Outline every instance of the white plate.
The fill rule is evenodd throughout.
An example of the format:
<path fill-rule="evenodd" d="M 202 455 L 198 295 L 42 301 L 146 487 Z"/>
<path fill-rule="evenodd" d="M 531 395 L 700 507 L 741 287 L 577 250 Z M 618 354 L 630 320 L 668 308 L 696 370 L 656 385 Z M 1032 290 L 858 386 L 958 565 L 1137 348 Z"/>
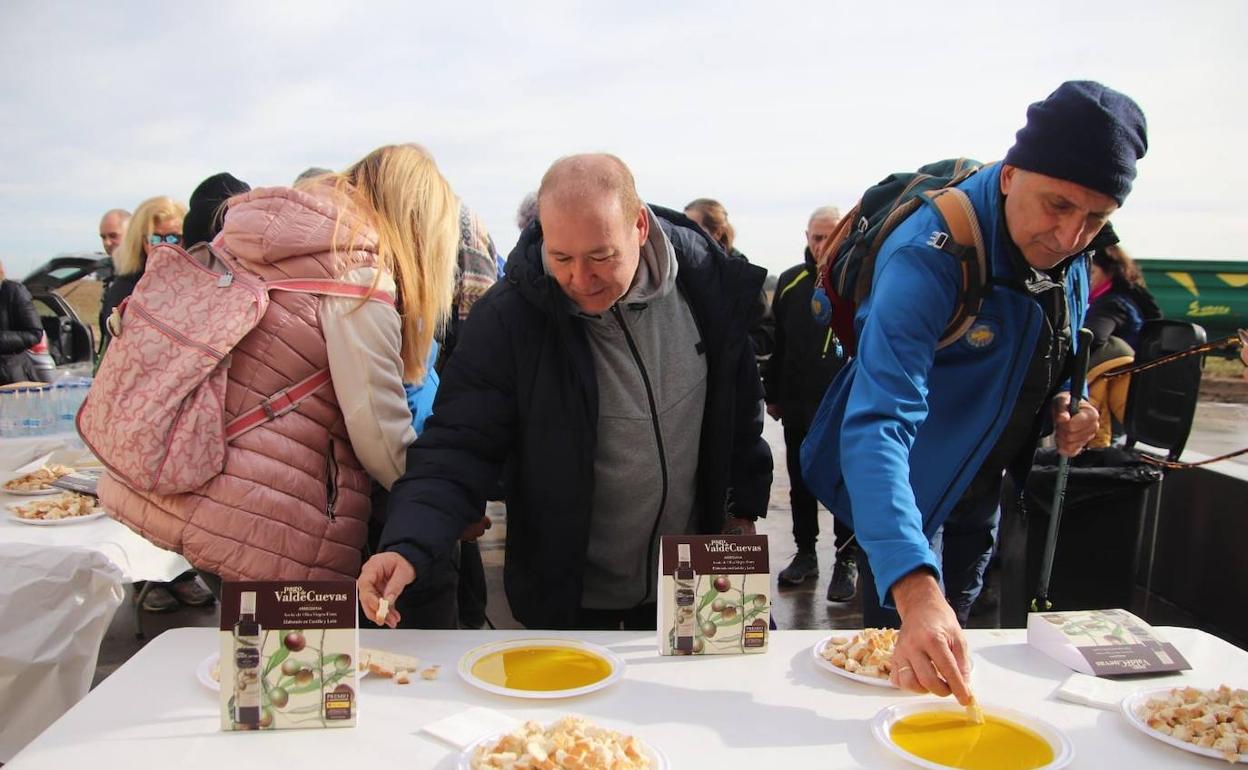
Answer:
<path fill-rule="evenodd" d="M 5 488 L 0 485 L 0 493 L 17 496 L 44 496 L 56 494 L 65 491 L 59 488 L 51 487 L 47 489 L 35 490 L 17 490 Z"/>
<path fill-rule="evenodd" d="M 897 689 L 888 678 L 874 677 L 848 671 L 833 664 L 823 656 L 823 652 L 834 637 L 843 638 L 846 634 L 838 633 L 824 638 L 812 647 L 812 652 L 816 666 L 840 676 L 873 686 L 886 688 Z M 859 632 L 850 632 L 850 636 Z"/>
<path fill-rule="evenodd" d="M 105 511 L 101 508 L 95 508 L 93 512 L 85 515 L 53 520 L 37 519 L 28 519 L 20 517 L 17 513 L 17 507 L 33 504 L 33 502 L 10 503 L 6 506 L 9 511 L 9 519 L 19 523 L 36 526 L 66 526 L 97 519 L 105 515 Z"/>
<path fill-rule="evenodd" d="M 13 472 L 4 474 L 0 479 L 0 493 L 18 496 L 43 496 L 55 494 L 65 491 L 57 488 L 51 487 L 47 489 L 29 491 L 13 490 L 2 486 L 15 479 L 28 475 L 27 473 Z"/>
<path fill-rule="evenodd" d="M 480 745 L 495 742 L 509 731 L 502 731 L 479 739 L 461 752 L 455 770 L 471 770 L 473 753 Z M 666 756 L 658 749 L 639 738 L 642 751 L 650 761 L 650 770 L 667 770 L 669 766 Z M 628 731 L 610 727 L 618 732 L 627 733 Z"/>
<path fill-rule="evenodd" d="M 550 699 L 574 697 L 602 689 L 618 681 L 623 675 L 625 665 L 622 659 L 604 647 L 572 639 L 548 638 L 526 638 L 486 644 L 471 649 L 461 657 L 458 666 L 459 675 L 470 684 L 491 693 L 515 697 L 539 699 Z M 476 662 L 490 654 L 516 648 L 535 646 L 567 648 L 596 655 L 607 661 L 611 669 L 609 675 L 594 683 L 579 688 L 546 691 L 524 690 L 503 687 L 484 681 L 473 674 L 472 669 Z"/>
<path fill-rule="evenodd" d="M 880 744 L 893 754 L 917 766 L 931 770 L 949 770 L 948 766 L 937 764 L 914 755 L 897 745 L 891 738 L 891 727 L 899 720 L 917 713 L 946 711 L 965 714 L 965 709 L 951 698 L 939 700 L 925 699 L 921 701 L 913 701 L 884 708 L 871 721 L 872 734 Z M 1073 760 L 1074 754 L 1073 744 L 1065 734 L 1052 725 L 1029 714 L 1007 708 L 984 703 L 980 705 L 985 713 L 1002 718 L 1032 730 L 1048 742 L 1054 754 L 1054 760 L 1036 770 L 1058 770 L 1065 767 Z"/>
<path fill-rule="evenodd" d="M 219 659 L 219 652 L 213 652 L 198 664 L 195 671 L 196 677 L 201 684 L 214 692 L 219 692 L 220 687 L 218 679 L 212 677 L 213 668 L 217 666 Z"/>
<path fill-rule="evenodd" d="M 1175 687 L 1160 688 L 1140 691 L 1124 698 L 1120 707 L 1123 714 L 1131 725 L 1151 737 L 1181 749 L 1204 756 L 1225 761 L 1224 755 L 1219 751 L 1209 748 L 1198 747 L 1194 744 L 1183 741 L 1157 731 L 1149 727 L 1137 713 L 1144 705 L 1149 698 L 1158 697 L 1166 697 Z M 1238 754 L 1238 762 L 1248 762 L 1248 754 Z"/>

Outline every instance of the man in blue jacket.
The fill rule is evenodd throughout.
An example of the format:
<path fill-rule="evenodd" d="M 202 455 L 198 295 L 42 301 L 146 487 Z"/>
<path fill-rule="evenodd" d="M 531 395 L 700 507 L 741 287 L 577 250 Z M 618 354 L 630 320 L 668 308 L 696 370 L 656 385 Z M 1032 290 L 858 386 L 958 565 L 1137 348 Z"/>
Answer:
<path fill-rule="evenodd" d="M 504 278 L 479 301 L 464 324 L 458 346 L 444 368 L 432 415 L 408 454 L 406 474 L 393 486 L 380 552 L 364 565 L 359 581 L 361 603 L 372 618 L 382 596 L 391 599 L 418 573 L 445 559 L 464 528 L 482 518 L 484 502 L 502 478 L 508 518 L 504 583 L 514 617 L 530 628 L 654 628 L 659 536 L 754 529 L 753 520 L 766 513 L 772 470 L 770 450 L 762 437 L 762 391 L 747 332 L 766 271 L 726 256 L 695 223 L 678 213 L 641 204 L 629 169 L 614 155 L 580 155 L 558 160 L 544 176 L 538 195 L 539 222 L 526 229 L 509 259 Z"/>
<path fill-rule="evenodd" d="M 858 355 L 833 382 L 815 420 L 833 433 L 810 436 L 803 449 L 803 471 L 808 480 L 821 476 L 819 488 L 834 490 L 825 504 L 852 524 L 867 558 L 860 568 L 869 588 L 864 591 L 864 624 L 901 626 L 894 658 L 893 680 L 905 689 L 955 695 L 964 704 L 969 701 L 967 648 L 961 628 L 978 593 L 995 538 L 1003 470 L 1025 475 L 1044 422 L 1051 418 L 1059 451 L 1072 456 L 1095 434 L 1098 413 L 1084 401 L 1075 418 L 1068 415 L 1070 345 L 1086 311 L 1088 286 L 1084 249 L 1128 194 L 1147 145 L 1144 115 L 1131 99 L 1096 82 L 1066 82 L 1043 101 L 1034 104 L 1004 161 L 983 169 L 958 186 L 970 197 L 983 236 L 991 275 L 990 288 L 974 325 L 956 342 L 937 351 L 937 343 L 954 310 L 961 286 L 956 260 L 928 243 L 943 228 L 932 207 L 923 206 L 895 229 L 878 252 L 871 293 L 857 312 Z"/>

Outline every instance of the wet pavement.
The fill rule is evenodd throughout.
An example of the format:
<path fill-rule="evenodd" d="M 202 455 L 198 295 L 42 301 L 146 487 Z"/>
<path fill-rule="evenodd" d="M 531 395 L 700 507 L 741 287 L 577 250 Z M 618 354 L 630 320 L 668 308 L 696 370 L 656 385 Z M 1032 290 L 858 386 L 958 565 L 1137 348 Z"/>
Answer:
<path fill-rule="evenodd" d="M 1184 450 L 1215 457 L 1248 447 L 1248 403 L 1229 403 L 1202 401 L 1197 406 L 1193 431 Z M 1226 461 L 1248 469 L 1248 454 Z"/>

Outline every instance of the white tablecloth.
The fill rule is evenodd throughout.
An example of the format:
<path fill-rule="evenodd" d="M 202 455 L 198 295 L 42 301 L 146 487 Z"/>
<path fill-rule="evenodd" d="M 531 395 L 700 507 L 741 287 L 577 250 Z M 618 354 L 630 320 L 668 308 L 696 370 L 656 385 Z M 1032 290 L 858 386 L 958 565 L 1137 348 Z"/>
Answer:
<path fill-rule="evenodd" d="M 101 640 L 124 596 L 119 572 L 104 554 L 87 549 L 49 548 L 13 543 L 0 543 L 4 584 L 0 594 L 0 762 L 7 761 L 87 694 L 93 678 Z"/>
<path fill-rule="evenodd" d="M 143 580 L 170 581 L 190 568 L 189 563 L 179 555 L 157 547 L 117 521 L 104 517 L 90 521 L 54 526 L 38 526 L 15 521 L 8 508 L 9 503 L 28 502 L 39 498 L 7 494 L 0 490 L 0 543 L 26 543 L 48 547 L 87 548 L 103 553 L 119 568 L 124 583 Z M 64 456 L 85 451 L 76 436 L 59 436 L 0 439 L 0 478 L 7 479 L 14 470 L 53 451 L 53 462 L 59 462 Z M 0 591 L 7 584 L 3 577 L 3 565 L 0 565 Z"/>
<path fill-rule="evenodd" d="M 769 651 L 763 655 L 671 658 L 657 656 L 654 633 L 602 632 L 560 633 L 609 647 L 627 662 L 624 679 L 600 691 L 562 702 L 520 699 L 488 694 L 462 681 L 454 669 L 462 653 L 481 643 L 537 634 L 531 632 L 423 631 L 361 631 L 361 644 L 413 654 L 444 667 L 441 678 L 432 682 L 417 680 L 405 687 L 371 677 L 360 681 L 360 719 L 356 729 L 221 734 L 216 697 L 195 679 L 195 665 L 217 648 L 213 629 L 176 629 L 155 639 L 16 757 L 6 770 L 33 770 L 91 766 L 91 770 L 351 767 L 451 770 L 458 751 L 420 731 L 421 726 L 479 705 L 546 722 L 571 711 L 635 734 L 666 752 L 673 770 L 705 768 L 868 768 L 884 770 L 912 767 L 880 749 L 869 733 L 869 720 L 883 707 L 914 697 L 844 679 L 815 667 L 810 651 L 825 631 L 781 631 L 773 634 Z M 974 685 L 981 702 L 1025 710 L 1064 730 L 1077 750 L 1072 769 L 1225 767 L 1137 733 L 1119 714 L 1055 700 L 1053 693 L 1071 671 L 1026 645 L 1023 630 L 969 631 L 975 662 Z M 1178 683 L 1248 685 L 1248 654 L 1210 635 L 1190 629 L 1163 628 L 1161 634 L 1176 645 L 1196 668 L 1185 675 L 1140 684 L 1148 688 Z"/>

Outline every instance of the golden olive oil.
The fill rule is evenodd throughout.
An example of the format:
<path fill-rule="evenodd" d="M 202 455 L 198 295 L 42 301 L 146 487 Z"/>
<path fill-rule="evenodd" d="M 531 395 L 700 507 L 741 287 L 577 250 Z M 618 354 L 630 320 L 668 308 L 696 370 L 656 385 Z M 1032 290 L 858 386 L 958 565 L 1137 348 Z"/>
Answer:
<path fill-rule="evenodd" d="M 569 690 L 587 686 L 607 678 L 612 672 L 610 663 L 600 656 L 591 652 L 565 647 L 535 645 L 514 648 L 485 655 L 472 666 L 472 675 L 489 684 L 516 690 L 545 691 Z"/>
<path fill-rule="evenodd" d="M 982 725 L 970 722 L 964 712 L 939 711 L 915 714 L 900 720 L 891 727 L 890 736 L 899 747 L 920 758 L 958 770 L 1034 770 L 1052 762 L 1055 753 L 1049 743 L 1034 731 L 1012 722 L 986 714 Z"/>

